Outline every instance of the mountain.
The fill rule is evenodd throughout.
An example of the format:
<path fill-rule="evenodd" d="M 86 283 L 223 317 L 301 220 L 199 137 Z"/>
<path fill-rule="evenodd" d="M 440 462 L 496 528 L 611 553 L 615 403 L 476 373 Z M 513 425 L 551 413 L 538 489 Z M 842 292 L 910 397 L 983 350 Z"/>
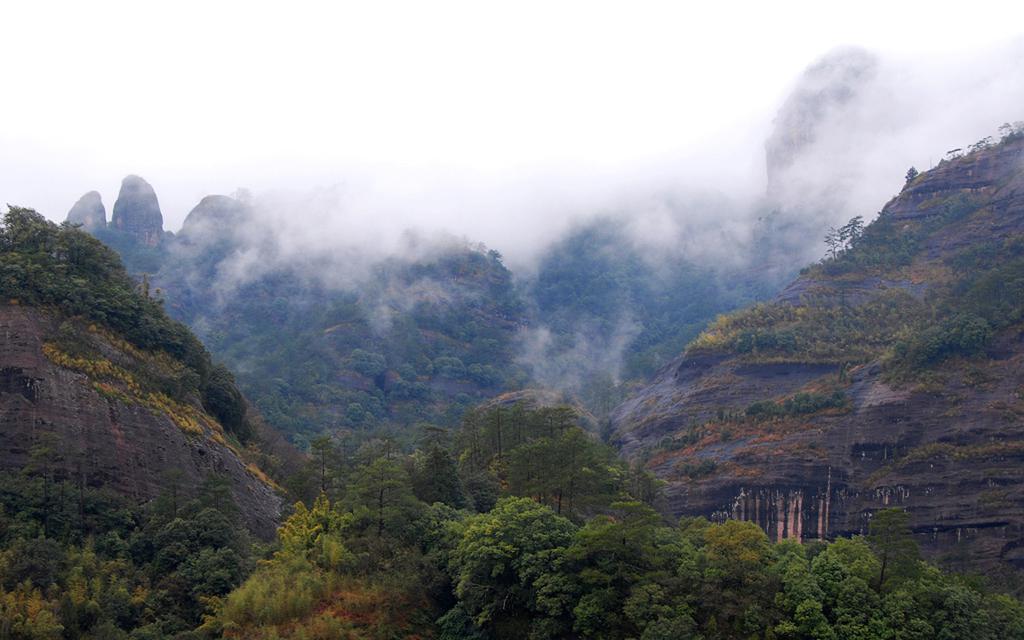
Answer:
<path fill-rule="evenodd" d="M 613 414 L 614 440 L 626 456 L 641 460 L 668 483 L 666 494 L 670 513 L 754 521 L 774 539 L 812 540 L 863 533 L 877 510 L 895 505 L 905 509 L 921 546 L 947 563 L 992 569 L 1024 567 L 1024 201 L 1024 127 L 1006 127 L 1000 144 L 982 140 L 964 155 L 958 151 L 926 173 L 909 172 L 906 186 L 865 229 L 858 218 L 830 234 L 830 255 L 808 268 L 775 299 L 717 319 L 642 390 L 620 405 Z"/>
<path fill-rule="evenodd" d="M 87 231 L 93 231 L 106 228 L 107 223 L 106 216 L 106 211 L 100 194 L 95 191 L 90 191 L 81 197 L 68 212 L 67 219 L 69 223 L 80 225 Z"/>
<path fill-rule="evenodd" d="M 0 358 L 0 468 L 5 474 L 38 476 L 88 489 L 112 492 L 136 504 L 154 500 L 172 483 L 184 496 L 194 495 L 205 478 L 223 476 L 248 528 L 264 538 L 274 533 L 281 504 L 279 492 L 244 449 L 260 444 L 260 429 L 226 369 L 215 364 L 198 340 L 182 325 L 169 319 L 144 286 L 141 293 L 122 267 L 116 254 L 88 235 L 68 225 L 58 227 L 30 210 L 13 208 L 6 214 L 0 234 Z"/>
<path fill-rule="evenodd" d="M 141 244 L 152 247 L 159 244 L 163 236 L 163 220 L 156 194 L 152 186 L 139 176 L 129 175 L 123 179 L 118 197 L 114 205 L 110 226 L 114 229 L 135 236 Z"/>
<path fill-rule="evenodd" d="M 362 255 L 350 247 L 289 254 L 286 238 L 259 216 L 250 202 L 227 196 L 207 196 L 189 213 L 178 235 L 164 232 L 155 195 L 146 181 L 131 175 L 125 178 L 115 211 L 119 225 L 87 229 L 117 251 L 136 278 L 145 278 L 165 301 L 169 314 L 190 326 L 237 375 L 242 388 L 269 422 L 300 444 L 322 432 L 352 431 L 368 435 L 394 430 L 412 437 L 411 425 L 419 422 L 454 423 L 465 409 L 504 390 L 519 388 L 527 374 L 514 362 L 517 334 L 527 320 L 511 275 L 497 253 L 455 238 L 427 239 L 407 234 L 401 255 Z"/>
<path fill-rule="evenodd" d="M 777 113 L 772 131 L 765 143 L 767 186 L 767 197 L 785 203 L 789 208 L 826 205 L 837 206 L 843 201 L 843 189 L 848 186 L 848 175 L 853 172 L 846 158 L 838 158 L 839 167 L 833 166 L 825 177 L 814 165 L 821 160 L 816 155 L 815 145 L 832 143 L 829 138 L 837 136 L 835 130 L 849 125 L 850 114 L 858 105 L 859 99 L 878 72 L 879 60 L 870 52 L 857 48 L 840 48 L 822 57 L 804 71 Z"/>
<path fill-rule="evenodd" d="M 920 559 L 904 512 L 888 509 L 873 518 L 868 536 L 815 545 L 774 543 L 752 522 L 667 521 L 650 505 L 658 500 L 658 482 L 590 434 L 577 410 L 540 395 L 509 394 L 465 416 L 456 432 L 425 427 L 418 449 L 406 454 L 382 438 L 354 449 L 345 441 L 318 437 L 302 470 L 315 490 L 280 524 L 274 544 L 254 544 L 242 522 L 257 522 L 271 489 L 256 467 L 242 464 L 266 445 L 228 373 L 214 365 L 194 336 L 163 313 L 145 278 L 136 288 L 111 251 L 69 224 L 59 228 L 28 209 L 11 208 L 0 231 L 0 305 L 5 365 L 0 371 L 0 635 L 13 638 L 193 639 L 366 638 L 587 638 L 896 637 L 906 628 L 919 637 L 1011 638 L 1024 632 L 1024 608 L 1018 600 L 992 591 L 983 581 L 945 574 Z"/>
<path fill-rule="evenodd" d="M 624 218 L 601 217 L 575 227 L 542 254 L 535 274 L 524 283 L 524 296 L 531 308 L 531 338 L 520 360 L 528 366 L 533 382 L 542 387 L 570 391 L 602 418 L 637 385 L 641 384 L 671 359 L 717 315 L 771 295 L 775 290 L 769 278 L 745 278 L 736 269 L 696 262 L 677 252 L 654 251 L 631 239 Z"/>
<path fill-rule="evenodd" d="M 119 253 L 132 273 L 146 276 L 165 299 L 170 315 L 190 326 L 232 371 L 262 414 L 300 446 L 320 433 L 411 434 L 417 422 L 451 427 L 470 406 L 498 395 L 532 387 L 568 393 L 604 426 L 612 409 L 684 348 L 714 316 L 772 296 L 794 275 L 807 253 L 806 237 L 822 234 L 858 173 L 852 160 L 811 172 L 829 152 L 874 75 L 877 60 L 861 50 L 841 50 L 808 68 L 782 107 L 766 146 L 767 192 L 755 204 L 740 205 L 724 195 L 662 195 L 577 224 L 541 252 L 535 268 L 512 274 L 498 253 L 465 241 L 407 236 L 405 244 L 386 256 L 340 234 L 325 243 L 315 221 L 289 229 L 272 201 L 214 195 L 203 198 L 189 214 L 177 235 L 164 231 L 155 191 L 138 176 L 125 177 L 111 224 L 86 228 Z M 715 223 L 719 217 L 744 221 L 742 233 Z M 307 233 L 318 239 L 299 250 Z"/>
<path fill-rule="evenodd" d="M 376 264 L 370 278 L 356 289 L 337 291 L 288 267 L 241 286 L 214 314 L 204 310 L 190 317 L 188 307 L 179 307 L 179 314 L 202 326 L 213 348 L 233 366 L 267 418 L 290 433 L 311 434 L 338 428 L 372 431 L 392 425 L 407 428 L 417 422 L 455 422 L 458 412 L 504 388 L 515 387 L 517 370 L 512 361 L 515 334 L 522 320 L 519 302 L 513 294 L 510 273 L 494 258 L 467 247 L 416 264 L 392 259 Z"/>
<path fill-rule="evenodd" d="M 417 422 L 451 427 L 467 408 L 494 396 L 532 386 L 568 392 L 602 421 L 626 393 L 679 351 L 715 315 L 775 291 L 765 276 L 743 277 L 672 255 L 656 261 L 642 246 L 628 239 L 622 219 L 601 218 L 576 228 L 545 251 L 533 276 L 517 278 L 504 264 L 499 253 L 463 240 L 406 235 L 400 249 L 390 255 L 364 253 L 346 244 L 334 250 L 295 251 L 265 211 L 244 198 L 206 196 L 189 214 L 177 235 L 159 231 L 160 243 L 151 247 L 143 237 L 108 228 L 91 231 L 119 252 L 130 270 L 159 290 L 171 315 L 190 326 L 218 358 L 227 364 L 268 421 L 300 445 L 320 433 L 354 432 L 368 436 L 384 432 L 411 437 Z"/>
<path fill-rule="evenodd" d="M 351 251 L 282 256 L 281 235 L 255 221 L 249 205 L 226 197 L 207 197 L 189 215 L 180 233 L 166 247 L 168 257 L 152 280 L 165 294 L 170 312 L 197 330 L 214 352 L 238 373 L 241 384 L 270 422 L 300 442 L 319 433 L 346 430 L 369 434 L 394 429 L 411 435 L 415 422 L 453 423 L 464 409 L 505 389 L 519 387 L 524 373 L 513 361 L 516 335 L 526 319 L 511 276 L 497 253 L 453 239 L 429 240 L 408 236 L 402 254 L 391 257 L 354 255 Z M 249 259 L 257 268 L 242 266 Z"/>

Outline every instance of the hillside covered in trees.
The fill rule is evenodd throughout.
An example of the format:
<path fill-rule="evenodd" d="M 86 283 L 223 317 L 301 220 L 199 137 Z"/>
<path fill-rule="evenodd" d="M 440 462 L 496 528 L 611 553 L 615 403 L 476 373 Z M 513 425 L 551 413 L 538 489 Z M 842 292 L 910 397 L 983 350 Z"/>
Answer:
<path fill-rule="evenodd" d="M 1024 633 L 1024 606 L 999 590 L 1016 588 L 1011 574 L 971 572 L 978 565 L 946 554 L 944 571 L 922 559 L 919 544 L 932 554 L 941 536 L 923 536 L 917 487 L 881 484 L 860 527 L 837 528 L 855 494 L 840 462 L 826 471 L 826 493 L 806 499 L 802 487 L 758 486 L 755 474 L 744 474 L 739 497 L 707 514 L 677 518 L 683 486 L 688 506 L 731 490 L 729 477 L 760 442 L 772 443 L 773 464 L 757 464 L 758 473 L 792 474 L 791 450 L 813 458 L 820 445 L 788 450 L 790 436 L 821 433 L 816 420 L 843 420 L 860 406 L 887 406 L 949 383 L 943 372 L 969 372 L 968 388 L 998 393 L 1001 379 L 983 369 L 1016 362 L 1011 341 L 1020 297 L 988 295 L 992 286 L 1015 292 L 1015 193 L 1021 140 L 1013 130 L 999 146 L 986 146 L 919 176 L 866 228 L 855 220 L 830 236 L 836 249 L 773 302 L 718 319 L 689 345 L 682 363 L 732 363 L 727 385 L 744 410 L 716 405 L 704 421 L 647 450 L 617 422 L 626 460 L 592 434 L 593 422 L 571 407 L 496 401 L 455 413 L 409 414 L 404 442 L 343 429 L 309 439 L 309 456 L 299 464 L 260 424 L 227 374 L 183 326 L 167 318 L 150 278 L 132 281 L 111 252 L 73 226 L 56 227 L 31 211 L 14 208 L 4 218 L 2 280 L 10 354 L 31 364 L 4 370 L 8 423 L 23 429 L 48 401 L 68 402 L 68 387 L 104 406 L 101 429 L 74 431 L 72 425 L 89 426 L 90 405 L 54 412 L 79 439 L 18 434 L 0 486 L 0 629 L 11 638 L 199 639 L 458 638 L 852 638 L 1017 637 Z M 1013 438 L 986 445 L 940 441 L 914 450 L 899 440 L 883 446 L 870 478 L 919 475 L 922 464 L 964 464 L 1013 477 Z M 469 257 L 379 267 L 378 277 L 404 285 L 458 272 L 475 284 L 500 258 L 472 249 Z M 765 398 L 741 385 L 759 367 L 782 367 L 793 392 Z M 387 355 L 353 346 L 351 367 L 374 384 L 391 385 Z M 997 523 L 986 534 L 964 526 L 958 535 L 984 553 L 1013 530 Z M 260 542 L 280 491 L 297 500 L 270 543 Z M 1008 494 L 984 493 L 980 513 L 1007 513 Z M 186 455 L 148 458 L 151 445 L 169 437 Z M 925 323 L 926 331 L 900 331 L 899 317 Z M 673 364 L 671 385 L 693 373 Z M 167 237 L 143 230 L 159 252 Z M 638 404 L 632 399 L 615 413 L 621 419 Z M 430 367 L 457 366 L 438 354 Z M 492 280 L 498 292 L 512 290 L 502 277 Z M 1013 432 L 1013 420 L 1002 420 L 999 435 Z M 268 301 L 252 313 L 288 306 Z M 862 461 L 875 449 L 859 447 Z"/>
<path fill-rule="evenodd" d="M 237 532 L 237 514 L 223 485 L 208 482 L 193 500 L 176 499 L 172 485 L 146 509 L 134 510 L 111 500 L 102 504 L 105 520 L 67 518 L 40 538 L 39 493 L 18 493 L 5 485 L 5 507 L 20 514 L 15 524 L 2 529 L 0 616 L 12 638 L 337 639 L 412 637 L 445 639 L 522 638 L 684 639 L 945 637 L 1010 638 L 1024 633 L 1024 605 L 989 589 L 982 578 L 949 575 L 921 560 L 903 511 L 879 511 L 865 537 L 801 545 L 791 541 L 772 543 L 757 524 L 733 520 L 719 525 L 698 517 L 669 521 L 658 514 L 659 486 L 648 474 L 628 466 L 579 427 L 575 411 L 565 407 L 535 408 L 520 404 L 471 412 L 452 434 L 428 428 L 413 454 L 400 453 L 389 441 L 368 442 L 353 450 L 329 440 L 317 441 L 304 473 L 311 481 L 306 501 L 297 503 L 270 546 L 254 546 Z"/>
<path fill-rule="evenodd" d="M 273 539 L 282 506 L 281 490 L 268 473 L 281 478 L 298 456 L 251 413 L 227 369 L 213 363 L 207 351 L 185 326 L 168 318 L 159 303 L 128 276 L 115 253 L 76 227 L 54 225 L 32 210 L 10 207 L 0 226 L 0 355 L 0 638 L 122 638 L 132 629 L 135 638 L 165 638 L 194 628 L 201 620 L 207 598 L 227 593 L 251 568 L 253 541 Z"/>
<path fill-rule="evenodd" d="M 982 578 L 948 575 L 921 559 L 904 511 L 880 510 L 865 536 L 802 545 L 792 540 L 774 544 L 757 524 L 733 520 L 715 525 L 702 518 L 664 519 L 653 507 L 660 505 L 660 486 L 649 474 L 621 462 L 607 446 L 597 443 L 578 426 L 575 411 L 564 407 L 534 408 L 520 404 L 471 412 L 453 434 L 427 429 L 416 452 L 402 456 L 385 441 L 353 453 L 327 440 L 317 443 L 310 470 L 321 490 L 282 526 L 273 554 L 238 589 L 219 602 L 205 629 L 228 638 L 373 638 L 413 636 L 451 640 L 473 638 L 600 638 L 604 639 L 853 638 L 1015 637 L 1024 632 L 1024 608 L 1016 599 L 990 591 Z"/>
<path fill-rule="evenodd" d="M 626 236 L 623 219 L 608 218 L 575 228 L 544 252 L 530 277 L 515 277 L 498 252 L 455 238 L 429 238 L 407 233 L 400 248 L 387 256 L 344 244 L 335 249 L 299 251 L 289 248 L 262 207 L 244 197 L 207 196 L 191 211 L 177 235 L 164 231 L 155 192 L 141 177 L 127 176 L 109 224 L 99 194 L 86 194 L 68 213 L 68 223 L 77 224 L 119 252 L 131 272 L 164 299 L 168 312 L 191 327 L 237 376 L 241 387 L 267 421 L 301 447 L 322 433 L 388 434 L 409 444 L 414 423 L 450 424 L 475 404 L 506 392 L 532 387 L 556 389 L 602 419 L 634 387 L 676 354 L 716 314 L 770 294 L 775 279 L 741 277 L 676 256 L 654 259 Z"/>

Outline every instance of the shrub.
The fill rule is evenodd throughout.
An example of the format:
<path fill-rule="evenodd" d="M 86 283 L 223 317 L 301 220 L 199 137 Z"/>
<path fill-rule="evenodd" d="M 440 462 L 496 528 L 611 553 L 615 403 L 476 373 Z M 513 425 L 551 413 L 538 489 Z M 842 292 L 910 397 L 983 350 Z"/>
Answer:
<path fill-rule="evenodd" d="M 781 417 L 812 414 L 830 408 L 844 408 L 847 402 L 845 395 L 841 390 L 828 394 L 801 392 L 780 402 L 770 400 L 754 402 L 745 409 L 745 415 L 756 420 L 769 419 Z"/>
<path fill-rule="evenodd" d="M 936 325 L 929 327 L 898 343 L 894 350 L 897 357 L 904 365 L 916 368 L 928 366 L 957 355 L 970 356 L 978 353 L 987 345 L 992 336 L 992 328 L 985 319 L 970 314 L 958 314 Z"/>

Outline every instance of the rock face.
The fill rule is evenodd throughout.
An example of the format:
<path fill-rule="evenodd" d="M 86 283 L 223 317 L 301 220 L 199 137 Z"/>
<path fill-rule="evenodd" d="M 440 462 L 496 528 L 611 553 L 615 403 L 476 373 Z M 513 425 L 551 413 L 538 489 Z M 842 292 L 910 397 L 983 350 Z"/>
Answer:
<path fill-rule="evenodd" d="M 894 382 L 880 361 L 802 361 L 798 358 L 758 358 L 735 350 L 691 349 L 661 370 L 649 385 L 617 408 L 613 416 L 614 438 L 626 456 L 642 459 L 668 483 L 665 497 L 673 514 L 703 515 L 718 520 L 733 518 L 758 522 L 774 539 L 812 540 L 865 532 L 873 511 L 890 505 L 906 508 L 923 549 L 955 568 L 1024 568 L 1024 327 L 1018 323 L 998 332 L 983 356 L 946 363 L 923 382 Z M 911 182 L 882 212 L 897 234 L 915 224 L 924 229 L 910 263 L 883 273 L 850 272 L 833 278 L 815 270 L 795 281 L 776 301 L 777 309 L 813 298 L 820 304 L 856 306 L 896 289 L 922 301 L 935 288 L 955 280 L 956 257 L 983 250 L 997 252 L 1024 238 L 1024 140 L 1017 140 L 940 165 Z M 757 423 L 729 416 L 748 416 L 752 402 L 790 398 L 797 392 L 810 392 L 838 384 L 846 397 L 847 407 Z M 958 213 L 948 210 L 959 198 L 969 198 L 970 210 Z M 955 222 L 937 224 L 941 217 L 956 214 Z M 841 347 L 852 353 L 857 344 Z"/>
<path fill-rule="evenodd" d="M 139 176 L 129 175 L 123 179 L 120 191 L 112 211 L 111 227 L 136 237 L 138 241 L 145 245 L 154 247 L 160 244 L 163 235 L 162 216 L 156 194 L 151 185 Z"/>
<path fill-rule="evenodd" d="M 234 496 L 249 529 L 266 539 L 273 535 L 282 501 L 273 488 L 243 463 L 218 434 L 202 427 L 202 433 L 186 432 L 167 411 L 130 400 L 125 394 L 112 391 L 81 372 L 55 363 L 43 349 L 57 329 L 57 321 L 41 310 L 13 305 L 0 305 L 0 471 L 17 472 L 29 462 L 31 449 L 40 443 L 52 449 L 50 464 L 66 478 L 78 478 L 88 486 L 107 487 L 141 502 L 155 498 L 174 475 L 186 492 L 212 473 L 228 477 Z M 137 357 L 123 343 L 94 334 L 109 360 L 116 363 Z"/>
<path fill-rule="evenodd" d="M 208 233 L 213 233 L 221 236 L 226 235 L 228 231 L 245 223 L 249 212 L 247 206 L 241 201 L 231 197 L 220 195 L 210 195 L 205 197 L 190 211 L 183 224 L 180 235 L 192 238 Z"/>
<path fill-rule="evenodd" d="M 82 196 L 69 211 L 67 218 L 67 222 L 81 225 L 87 232 L 105 228 L 107 224 L 106 211 L 99 193 L 95 191 L 90 191 Z"/>

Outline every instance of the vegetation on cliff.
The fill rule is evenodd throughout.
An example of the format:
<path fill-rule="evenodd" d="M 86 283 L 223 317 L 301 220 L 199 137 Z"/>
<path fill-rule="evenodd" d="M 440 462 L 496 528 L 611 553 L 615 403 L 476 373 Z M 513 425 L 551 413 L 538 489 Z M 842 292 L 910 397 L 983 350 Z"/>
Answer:
<path fill-rule="evenodd" d="M 189 216 L 179 235 L 164 234 L 156 246 L 111 226 L 88 230 L 120 253 L 132 273 L 159 285 L 171 315 L 193 327 L 213 353 L 235 370 L 241 387 L 267 420 L 302 448 L 321 433 L 350 432 L 368 438 L 384 434 L 411 442 L 411 425 L 425 421 L 440 426 L 457 421 L 464 411 L 480 401 L 528 385 L 553 387 L 569 393 L 602 420 L 636 383 L 640 382 L 677 353 L 713 315 L 766 294 L 766 278 L 729 278 L 713 268 L 665 253 L 655 259 L 628 240 L 623 220 L 604 218 L 577 228 L 543 252 L 535 275 L 516 279 L 497 252 L 463 241 L 416 238 L 391 257 L 365 255 L 351 247 L 299 256 L 281 246 L 279 239 L 247 202 L 221 196 L 204 199 Z M 258 270 L 244 265 L 255 254 Z"/>
<path fill-rule="evenodd" d="M 690 344 L 680 359 L 622 405 L 615 414 L 615 440 L 668 484 L 667 502 L 674 515 L 728 515 L 757 522 L 774 539 L 835 537 L 864 532 L 870 516 L 887 505 L 906 508 L 917 540 L 928 557 L 947 567 L 976 568 L 1007 590 L 1021 594 L 1016 555 L 1024 482 L 1020 471 L 1022 398 L 1020 384 L 1024 303 L 1024 129 L 1009 127 L 1000 143 L 982 142 L 924 172 L 908 172 L 905 186 L 868 226 L 856 218 L 827 234 L 825 258 L 807 268 L 772 301 L 717 318 Z"/>
<path fill-rule="evenodd" d="M 166 477 L 164 495 L 145 508 L 124 497 L 61 478 L 48 462 L 51 454 L 41 444 L 34 449 L 34 463 L 19 473 L 0 474 L 0 637 L 21 640 L 93 639 L 97 640 L 197 638 L 190 632 L 200 624 L 211 598 L 224 596 L 242 581 L 252 567 L 252 542 L 245 530 L 226 484 L 212 477 L 192 499 L 179 489 L 179 478 Z"/>
<path fill-rule="evenodd" d="M 246 406 L 228 370 L 213 363 L 206 349 L 184 325 L 170 319 L 163 311 L 161 299 L 151 297 L 147 282 L 137 286 L 126 273 L 117 254 L 86 233 L 70 225 L 57 226 L 30 209 L 10 207 L 0 228 L 0 298 L 9 304 L 41 306 L 54 311 L 63 322 L 47 353 L 60 364 L 91 374 L 100 383 L 113 380 L 125 387 L 130 397 L 168 409 L 186 427 L 196 421 L 194 416 L 182 417 L 191 398 L 199 398 L 203 408 L 240 441 L 247 441 L 254 434 L 246 416 Z M 109 362 L 101 353 L 101 341 L 105 339 L 123 348 L 133 357 L 133 372 Z"/>
<path fill-rule="evenodd" d="M 441 425 L 456 422 L 462 412 L 481 400 L 522 384 L 526 374 L 514 362 L 516 333 L 524 322 L 522 304 L 498 253 L 454 241 L 417 258 L 391 258 L 351 267 L 336 255 L 275 262 L 261 274 L 225 283 L 223 274 L 246 245 L 229 230 L 217 229 L 208 232 L 222 235 L 194 245 L 187 233 L 173 243 L 160 271 L 152 278 L 163 287 L 171 313 L 196 328 L 211 350 L 239 373 L 239 383 L 265 419 L 302 447 L 322 433 L 348 432 L 366 438 L 386 433 L 411 439 L 408 427 L 420 421 Z M 360 276 L 339 275 L 335 283 L 332 270 L 356 269 Z"/>
<path fill-rule="evenodd" d="M 988 198 L 972 189 L 954 189 L 948 193 L 939 192 L 914 205 L 919 214 L 906 217 L 887 207 L 872 224 L 863 227 L 857 218 L 825 237 L 830 250 L 820 263 L 805 268 L 797 284 L 803 286 L 799 299 L 785 299 L 761 304 L 718 318 L 687 346 L 688 354 L 709 353 L 729 354 L 750 362 L 858 364 L 881 358 L 895 377 L 911 377 L 952 357 L 982 355 L 997 333 L 1024 320 L 1024 235 L 1009 228 L 1005 234 L 972 241 L 954 251 L 940 250 L 960 229 L 992 218 L 994 211 Z M 988 144 L 957 160 L 965 163 L 999 148 Z M 1015 142 L 1021 137 L 1012 129 L 1003 137 L 1003 144 Z M 908 188 L 928 175 L 921 174 L 908 181 Z"/>

